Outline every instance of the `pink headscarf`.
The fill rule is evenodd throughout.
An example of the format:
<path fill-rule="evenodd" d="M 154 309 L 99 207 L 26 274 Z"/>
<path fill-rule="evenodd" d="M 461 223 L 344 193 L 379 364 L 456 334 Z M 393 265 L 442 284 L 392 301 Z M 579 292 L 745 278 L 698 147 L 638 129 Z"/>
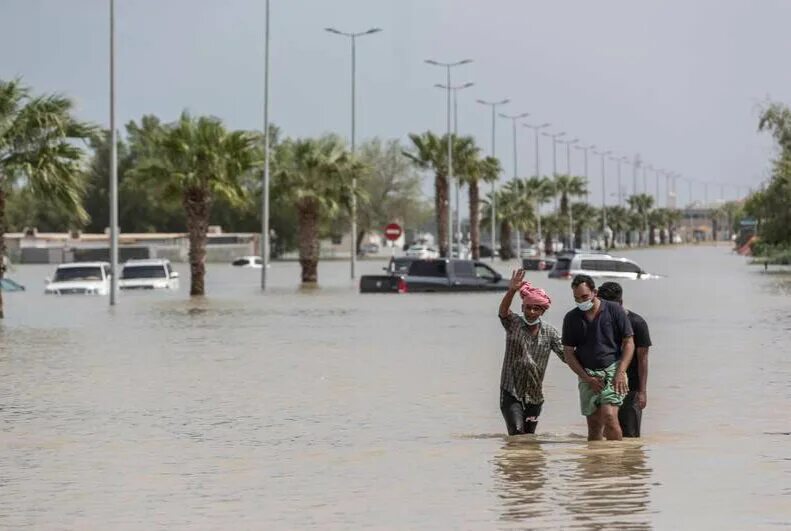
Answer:
<path fill-rule="evenodd" d="M 525 281 L 520 288 L 519 292 L 524 304 L 538 306 L 548 309 L 551 304 L 551 300 L 547 293 L 543 289 L 532 286 L 530 283 Z"/>

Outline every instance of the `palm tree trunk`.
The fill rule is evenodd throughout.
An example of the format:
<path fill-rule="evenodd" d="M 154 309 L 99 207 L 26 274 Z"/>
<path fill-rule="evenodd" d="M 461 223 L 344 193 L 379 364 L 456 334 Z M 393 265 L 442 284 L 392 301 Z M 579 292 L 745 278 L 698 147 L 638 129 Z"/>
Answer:
<path fill-rule="evenodd" d="M 470 238 L 471 248 L 473 259 L 478 260 L 480 257 L 480 209 L 479 186 L 477 182 L 470 182 L 468 195 L 469 199 Z"/>
<path fill-rule="evenodd" d="M 6 193 L 4 188 L 2 185 L 4 180 L 0 180 L 0 282 L 1 284 L 5 273 L 5 259 L 6 245 L 4 236 L 6 232 L 6 219 L 5 215 L 6 203 Z M 2 292 L 2 288 L 0 285 L 0 319 L 4 319 L 4 305 Z"/>
<path fill-rule="evenodd" d="M 501 222 L 500 230 L 501 242 L 500 256 L 502 260 L 509 260 L 514 257 L 514 254 L 511 245 L 511 223 L 505 220 Z"/>
<path fill-rule="evenodd" d="M 299 260 L 301 267 L 301 280 L 303 284 L 313 284 L 317 283 L 317 267 L 319 259 L 319 206 L 317 201 L 312 198 L 307 198 L 300 201 L 297 206 L 298 216 L 299 251 Z"/>
<path fill-rule="evenodd" d="M 543 236 L 545 244 L 545 254 L 550 255 L 554 253 L 554 250 L 552 244 L 552 232 L 550 228 L 545 228 Z"/>
<path fill-rule="evenodd" d="M 656 226 L 650 223 L 649 228 L 649 245 L 652 246 L 656 245 L 656 236 L 655 232 Z"/>
<path fill-rule="evenodd" d="M 365 235 L 368 231 L 368 229 L 362 229 L 358 227 L 358 233 L 356 237 L 355 248 L 355 252 L 359 255 L 360 251 L 361 244 L 365 236 Z"/>
<path fill-rule="evenodd" d="M 582 228 L 581 223 L 577 223 L 574 229 L 574 236 L 573 249 L 577 249 L 582 247 Z"/>
<path fill-rule="evenodd" d="M 629 247 L 631 247 L 632 243 L 632 234 L 633 232 L 631 228 L 627 230 L 625 234 L 625 245 Z"/>
<path fill-rule="evenodd" d="M 663 245 L 667 244 L 667 234 L 666 229 L 667 228 L 663 227 L 660 230 L 660 243 Z"/>
<path fill-rule="evenodd" d="M 447 178 L 444 174 L 437 173 L 435 179 L 435 207 L 439 245 L 440 256 L 445 257 L 450 257 L 449 250 L 447 244 L 448 237 L 447 214 L 448 205 L 447 196 Z"/>
<path fill-rule="evenodd" d="M 211 208 L 211 202 L 206 191 L 199 189 L 186 190 L 182 200 L 186 215 L 186 220 L 190 243 L 189 254 L 190 269 L 191 275 L 190 296 L 201 296 L 205 294 L 205 266 L 207 237 Z"/>

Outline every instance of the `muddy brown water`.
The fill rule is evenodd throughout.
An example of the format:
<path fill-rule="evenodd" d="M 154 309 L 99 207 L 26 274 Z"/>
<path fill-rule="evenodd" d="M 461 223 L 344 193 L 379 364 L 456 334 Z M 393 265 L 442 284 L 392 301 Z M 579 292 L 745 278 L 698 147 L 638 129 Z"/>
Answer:
<path fill-rule="evenodd" d="M 359 295 L 349 279 L 346 262 L 321 263 L 319 290 L 297 290 L 298 264 L 276 262 L 270 272 L 272 291 L 262 296 L 256 288 L 259 272 L 216 265 L 209 267 L 207 299 L 188 300 L 185 277 L 178 293 L 123 293 L 118 306 L 110 311 L 106 298 L 47 297 L 41 292 L 52 267 L 20 266 L 9 276 L 28 285 L 28 292 L 6 295 L 7 317 L 0 327 L 0 527 L 10 529 L 174 529 L 417 528 L 754 529 L 791 527 L 791 275 L 765 274 L 719 246 L 624 253 L 664 279 L 626 282 L 626 304 L 647 318 L 655 345 L 650 354 L 648 405 L 644 415 L 644 439 L 620 443 L 588 443 L 578 409 L 575 376 L 556 359 L 551 359 L 545 384 L 546 401 L 537 436 L 506 438 L 498 407 L 498 385 L 504 338 L 496 313 L 500 294 Z M 569 284 L 532 271 L 528 278 L 546 288 L 555 300 L 545 319 L 557 325 L 572 304 Z M 378 273 L 384 262 L 365 261 L 359 267 L 362 273 Z"/>

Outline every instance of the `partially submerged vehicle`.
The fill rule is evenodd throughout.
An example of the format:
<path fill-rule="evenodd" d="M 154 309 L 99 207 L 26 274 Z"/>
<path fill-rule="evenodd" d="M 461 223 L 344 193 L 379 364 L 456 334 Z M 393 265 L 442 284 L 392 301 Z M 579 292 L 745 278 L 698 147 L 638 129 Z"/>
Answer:
<path fill-rule="evenodd" d="M 658 276 L 648 273 L 638 264 L 632 260 L 603 253 L 570 252 L 558 254 L 555 263 L 549 273 L 549 278 L 560 278 L 569 279 L 579 274 L 584 274 L 596 278 L 647 279 L 659 278 Z"/>
<path fill-rule="evenodd" d="M 73 263 L 58 265 L 53 279 L 46 279 L 45 294 L 68 295 L 74 294 L 87 295 L 108 295 L 110 288 L 110 264 L 106 262 L 77 262 Z"/>

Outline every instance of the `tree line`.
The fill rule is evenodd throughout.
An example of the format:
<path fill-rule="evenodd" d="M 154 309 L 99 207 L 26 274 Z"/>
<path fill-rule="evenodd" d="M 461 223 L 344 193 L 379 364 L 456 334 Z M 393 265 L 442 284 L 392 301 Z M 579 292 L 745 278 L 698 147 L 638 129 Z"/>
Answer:
<path fill-rule="evenodd" d="M 757 238 L 753 243 L 753 254 L 778 263 L 791 263 L 791 110 L 787 105 L 777 102 L 772 102 L 766 106 L 760 117 L 758 130 L 771 133 L 777 147 L 777 154 L 772 163 L 771 177 L 763 187 L 749 196 L 744 205 L 741 214 L 749 216 L 757 221 Z"/>
<path fill-rule="evenodd" d="M 270 131 L 272 185 L 270 221 L 275 254 L 298 249 L 302 283 L 316 282 L 320 239 L 347 231 L 352 193 L 358 200 L 358 234 L 354 235 L 358 248 L 365 234 L 396 219 L 411 228 L 424 228 L 433 222 L 442 256 L 448 256 L 448 137 L 429 132 L 410 135 L 406 147 L 397 141 L 370 140 L 352 154 L 344 140 L 332 133 L 316 138 L 288 138 L 274 125 Z M 208 226 L 219 225 L 230 231 L 256 232 L 260 231 L 261 178 L 264 155 L 262 132 L 230 130 L 216 117 L 184 114 L 169 124 L 150 114 L 128 123 L 117 145 L 119 190 L 119 224 L 122 232 L 188 232 L 192 295 L 204 294 L 205 260 Z M 0 254 L 5 254 L 4 233 L 30 227 L 53 231 L 71 229 L 103 233 L 109 221 L 110 132 L 74 118 L 72 101 L 60 95 L 36 95 L 19 80 L 0 81 Z M 564 241 L 567 247 L 579 247 L 586 231 L 610 227 L 613 235 L 604 240 L 604 246 L 672 242 L 679 211 L 654 208 L 651 196 L 640 195 L 629 198 L 629 207 L 595 208 L 580 199 L 588 193 L 583 177 L 559 175 L 515 179 L 482 198 L 481 186 L 497 181 L 502 169 L 498 159 L 484 155 L 471 136 L 450 136 L 455 174 L 468 192 L 469 244 L 475 258 L 479 256 L 481 226 L 491 224 L 492 198 L 496 201 L 495 222 L 500 233 L 500 257 L 512 259 L 513 232 L 518 230 L 527 242 L 538 243 L 538 226 L 549 253 L 553 239 Z M 434 173 L 434 204 L 426 202 L 421 191 L 421 171 Z M 555 199 L 558 207 L 550 214 L 539 215 L 543 206 Z"/>

